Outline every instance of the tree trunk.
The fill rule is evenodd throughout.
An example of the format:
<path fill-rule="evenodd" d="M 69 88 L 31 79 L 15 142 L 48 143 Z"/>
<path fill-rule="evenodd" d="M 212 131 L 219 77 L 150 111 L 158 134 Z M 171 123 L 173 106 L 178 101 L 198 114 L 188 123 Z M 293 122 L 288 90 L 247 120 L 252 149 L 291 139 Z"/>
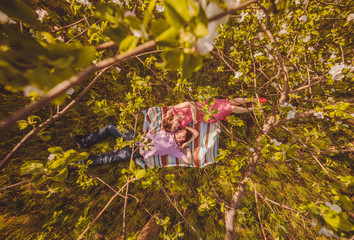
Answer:
<path fill-rule="evenodd" d="M 161 226 L 157 224 L 156 220 L 159 218 L 161 219 L 162 217 L 161 213 L 158 213 L 154 214 L 143 228 L 140 233 L 138 239 L 139 240 L 147 240 L 156 239 L 159 237 L 157 237 L 159 230 Z"/>

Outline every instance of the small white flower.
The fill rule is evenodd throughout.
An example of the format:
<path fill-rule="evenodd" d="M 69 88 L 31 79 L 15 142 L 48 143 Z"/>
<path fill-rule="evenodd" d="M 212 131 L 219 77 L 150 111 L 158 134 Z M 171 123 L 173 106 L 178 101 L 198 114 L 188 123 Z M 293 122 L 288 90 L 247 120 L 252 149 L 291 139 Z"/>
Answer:
<path fill-rule="evenodd" d="M 251 152 L 254 152 L 255 151 L 254 148 L 249 148 L 250 153 Z"/>
<path fill-rule="evenodd" d="M 75 25 L 71 28 L 73 29 L 77 31 L 77 32 L 81 32 L 82 30 L 82 28 L 80 26 L 76 25 Z"/>
<path fill-rule="evenodd" d="M 48 156 L 48 160 L 53 160 L 54 159 L 56 155 L 55 154 L 51 154 Z"/>
<path fill-rule="evenodd" d="M 343 123 L 341 121 L 337 121 L 336 124 L 341 125 Z"/>
<path fill-rule="evenodd" d="M 312 51 L 316 50 L 311 46 L 309 48 L 308 46 L 308 51 L 312 52 Z"/>
<path fill-rule="evenodd" d="M 115 66 L 115 68 L 118 73 L 121 72 L 121 68 L 120 68 L 117 66 Z"/>
<path fill-rule="evenodd" d="M 315 115 L 314 116 L 319 119 L 323 119 L 324 117 L 324 116 L 323 112 L 317 112 L 313 114 Z"/>
<path fill-rule="evenodd" d="M 155 10 L 156 8 L 157 12 L 164 12 L 164 6 L 160 5 L 156 5 Z"/>
<path fill-rule="evenodd" d="M 276 140 L 277 139 L 272 139 L 272 143 L 273 142 L 275 146 L 278 146 L 282 144 L 283 143 Z"/>
<path fill-rule="evenodd" d="M 8 17 L 7 14 L 6 14 L 1 11 L 0 12 L 0 22 L 1 24 L 8 23 L 12 24 L 16 23 L 16 22 Z"/>
<path fill-rule="evenodd" d="M 235 72 L 235 78 L 237 79 L 241 76 L 242 76 L 243 73 L 239 71 Z"/>
<path fill-rule="evenodd" d="M 256 15 L 257 15 L 257 19 L 260 20 L 262 20 L 265 16 L 266 18 L 266 14 L 262 11 L 264 10 L 261 9 L 257 10 Z"/>
<path fill-rule="evenodd" d="M 120 0 L 111 0 L 111 2 L 119 5 L 120 6 L 124 5 L 123 4 Z"/>
<path fill-rule="evenodd" d="M 232 52 L 234 50 L 234 46 L 231 46 L 230 49 Z"/>
<path fill-rule="evenodd" d="M 291 119 L 294 118 L 297 111 L 296 110 L 294 111 L 295 110 L 290 110 L 287 115 L 287 119 Z"/>
<path fill-rule="evenodd" d="M 306 15 L 302 15 L 299 19 L 300 21 L 304 23 L 305 22 L 307 21 L 307 16 Z"/>
<path fill-rule="evenodd" d="M 270 43 L 266 45 L 266 49 L 270 51 L 273 49 L 271 48 L 273 48 L 271 43 Z"/>
<path fill-rule="evenodd" d="M 281 27 L 283 28 L 277 33 L 280 35 L 286 34 L 287 32 L 287 24 L 285 23 L 283 23 Z"/>
<path fill-rule="evenodd" d="M 287 102 L 285 102 L 281 105 L 279 106 L 282 107 L 290 107 L 294 108 L 293 105 Z"/>
<path fill-rule="evenodd" d="M 142 36 L 142 31 L 138 30 L 133 30 L 132 32 L 135 37 L 137 38 L 141 38 Z"/>
<path fill-rule="evenodd" d="M 342 63 L 338 64 L 337 62 L 334 66 L 332 66 L 329 72 L 329 73 L 332 77 L 334 80 L 338 81 L 344 77 L 343 73 L 342 75 L 342 70 L 346 68 L 346 65 Z"/>
<path fill-rule="evenodd" d="M 347 20 L 347 22 L 354 21 L 354 13 L 351 13 L 347 18 L 346 22 Z"/>
<path fill-rule="evenodd" d="M 271 60 L 273 60 L 273 55 L 269 54 L 268 53 L 268 58 Z"/>
<path fill-rule="evenodd" d="M 76 0 L 77 2 L 87 7 L 90 7 L 91 5 L 91 3 L 87 0 Z"/>
<path fill-rule="evenodd" d="M 24 91 L 23 89 L 24 94 L 26 97 L 30 97 L 32 92 L 34 92 L 38 94 L 40 96 L 44 95 L 43 94 L 43 91 L 31 85 L 26 85 L 28 86 L 24 87 Z"/>
<path fill-rule="evenodd" d="M 333 88 L 331 88 L 331 92 L 335 92 L 335 89 Z"/>
<path fill-rule="evenodd" d="M 330 57 L 330 59 L 334 59 L 337 58 L 336 54 L 334 53 L 332 53 Z"/>
<path fill-rule="evenodd" d="M 74 89 L 73 88 L 69 88 L 66 92 L 66 94 L 71 95 L 74 93 Z"/>
<path fill-rule="evenodd" d="M 41 21 L 42 21 L 45 16 L 48 16 L 48 12 L 46 10 L 42 9 L 37 9 L 39 10 L 35 10 L 36 13 L 38 17 L 36 18 Z"/>
<path fill-rule="evenodd" d="M 58 26 L 54 26 L 53 29 L 54 30 L 59 30 L 59 27 Z"/>
<path fill-rule="evenodd" d="M 319 230 L 318 234 L 322 234 L 328 237 L 340 238 L 338 236 L 331 231 L 324 227 L 323 227 Z"/>
<path fill-rule="evenodd" d="M 311 38 L 311 36 L 309 34 L 307 37 L 303 38 L 303 42 L 305 42 L 305 43 L 309 41 Z"/>
<path fill-rule="evenodd" d="M 300 167 L 298 167 L 298 171 L 301 172 L 302 168 Z"/>
<path fill-rule="evenodd" d="M 297 5 L 301 3 L 301 0 L 295 0 L 295 4 Z"/>
<path fill-rule="evenodd" d="M 191 93 L 193 91 L 191 87 L 188 88 L 188 89 Z"/>
<path fill-rule="evenodd" d="M 263 32 L 262 34 L 261 32 L 257 34 L 257 37 L 261 40 L 263 40 L 264 36 L 263 38 Z"/>
<path fill-rule="evenodd" d="M 57 39 L 59 40 L 57 41 L 64 42 L 64 38 L 61 36 L 60 35 Z"/>
<path fill-rule="evenodd" d="M 95 64 L 97 63 L 97 60 L 93 60 L 92 63 Z"/>
<path fill-rule="evenodd" d="M 245 18 L 248 14 L 248 12 L 241 12 L 241 18 L 237 20 L 239 21 L 237 22 L 241 22 L 240 23 L 244 21 Z"/>
<path fill-rule="evenodd" d="M 325 204 L 325 205 L 331 209 L 332 210 L 337 212 L 341 212 L 342 210 L 340 206 L 336 204 L 332 204 L 326 201 Z"/>
<path fill-rule="evenodd" d="M 257 57 L 263 54 L 262 52 L 256 52 L 254 55 L 254 57 Z"/>

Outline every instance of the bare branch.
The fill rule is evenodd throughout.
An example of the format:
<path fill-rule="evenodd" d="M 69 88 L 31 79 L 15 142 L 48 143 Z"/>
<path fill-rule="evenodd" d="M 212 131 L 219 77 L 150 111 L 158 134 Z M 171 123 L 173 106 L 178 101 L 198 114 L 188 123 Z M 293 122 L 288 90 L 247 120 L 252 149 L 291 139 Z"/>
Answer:
<path fill-rule="evenodd" d="M 92 65 L 75 75 L 71 77 L 71 78 L 60 83 L 48 91 L 46 95 L 36 102 L 20 110 L 7 118 L 3 122 L 0 126 L 0 134 L 3 134 L 11 128 L 17 121 L 25 118 L 35 111 L 45 106 L 50 103 L 50 102 L 64 93 L 71 87 L 79 84 L 88 78 L 92 74 L 95 72 L 130 58 L 136 55 L 144 52 L 156 46 L 156 42 L 152 40 L 150 41 L 138 46 L 134 49 L 130 51 L 124 53 L 111 58 L 106 59 L 100 62 L 95 65 Z"/>
<path fill-rule="evenodd" d="M 247 1 L 240 3 L 237 7 L 224 11 L 209 18 L 208 21 L 211 22 L 221 18 L 229 14 L 234 13 L 240 10 L 241 10 L 247 6 L 258 2 L 258 0 L 251 0 Z"/>
<path fill-rule="evenodd" d="M 26 135 L 7 155 L 0 163 L 0 169 L 2 169 L 13 156 L 28 142 L 40 131 L 66 114 L 75 104 L 79 102 L 82 97 L 86 94 L 93 85 L 97 83 L 97 82 L 100 78 L 109 68 L 110 67 L 107 67 L 100 72 L 90 83 L 81 93 L 62 110 L 39 125 L 37 126 L 28 133 Z"/>
<path fill-rule="evenodd" d="M 0 189 L 0 191 L 4 190 L 17 186 L 31 182 L 29 181 L 31 180 L 27 180 L 25 181 L 24 181 L 17 183 L 4 187 Z"/>
<path fill-rule="evenodd" d="M 163 192 L 171 204 L 177 211 L 180 215 L 187 223 L 195 233 L 200 240 L 202 240 L 202 239 L 194 227 L 188 220 L 180 211 L 178 208 L 171 199 L 168 195 L 166 191 L 163 186 L 160 186 L 160 188 Z"/>
<path fill-rule="evenodd" d="M 122 224 L 123 238 L 125 240 L 126 238 L 126 214 L 127 204 L 128 196 L 129 188 L 129 184 L 126 185 L 126 190 L 124 203 L 123 214 L 123 226 Z M 129 178 L 128 179 L 129 181 Z"/>
<path fill-rule="evenodd" d="M 84 236 L 84 235 L 97 220 L 103 213 L 112 202 L 125 187 L 132 181 L 136 180 L 135 177 L 134 179 L 130 179 L 116 192 L 114 196 L 111 197 L 111 198 L 105 206 L 101 211 L 96 217 L 86 228 L 80 235 L 77 239 L 78 240 L 82 239 Z"/>

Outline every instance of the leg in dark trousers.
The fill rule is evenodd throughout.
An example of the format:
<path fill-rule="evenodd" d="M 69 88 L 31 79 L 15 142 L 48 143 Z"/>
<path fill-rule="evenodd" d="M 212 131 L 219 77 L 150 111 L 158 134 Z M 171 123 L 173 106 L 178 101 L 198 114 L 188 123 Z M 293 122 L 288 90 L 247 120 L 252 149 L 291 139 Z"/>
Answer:
<path fill-rule="evenodd" d="M 134 135 L 132 132 L 127 130 L 125 133 L 123 133 L 117 129 L 118 128 L 114 125 L 107 125 L 97 131 L 82 138 L 80 141 L 82 147 L 88 147 L 104 139 L 109 136 L 113 136 L 114 138 L 123 137 L 124 142 L 125 141 L 130 141 L 134 139 L 133 135 Z"/>

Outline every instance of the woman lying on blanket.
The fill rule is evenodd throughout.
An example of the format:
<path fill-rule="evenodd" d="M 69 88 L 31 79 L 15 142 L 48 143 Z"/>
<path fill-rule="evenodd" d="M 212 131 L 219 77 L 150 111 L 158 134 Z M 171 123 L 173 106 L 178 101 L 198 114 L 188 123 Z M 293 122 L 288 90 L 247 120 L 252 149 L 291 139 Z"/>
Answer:
<path fill-rule="evenodd" d="M 167 132 L 175 131 L 178 129 L 184 129 L 191 121 L 195 124 L 199 122 L 206 122 L 203 118 L 205 114 L 203 112 L 197 121 L 197 108 L 192 104 L 188 102 L 184 102 L 173 106 L 173 109 L 168 110 L 162 122 L 163 129 Z M 249 102 L 247 98 L 237 98 L 233 100 L 223 99 L 215 99 L 215 102 L 212 106 L 211 110 L 218 110 L 217 114 L 213 114 L 213 118 L 210 118 L 206 123 L 214 123 L 223 120 L 227 121 L 226 117 L 234 113 L 243 113 L 253 111 L 254 107 L 240 107 L 239 105 L 248 103 Z M 203 103 L 197 102 L 198 107 L 203 108 Z M 262 103 L 268 102 L 263 98 L 259 98 Z M 254 98 L 253 101 L 257 101 Z"/>
<path fill-rule="evenodd" d="M 199 135 L 198 131 L 189 127 L 174 132 L 167 132 L 161 131 L 155 134 L 147 133 L 143 141 L 136 143 L 136 151 L 132 152 L 132 148 L 127 146 L 120 150 L 115 150 L 111 152 L 103 154 L 91 156 L 87 159 L 81 162 L 87 163 L 88 160 L 92 160 L 91 165 L 97 165 L 115 162 L 130 160 L 133 153 L 133 159 L 140 158 L 146 158 L 159 155 L 163 156 L 166 155 L 172 155 L 188 164 L 192 163 L 192 156 L 189 148 L 185 149 L 184 148 Z M 106 126 L 95 132 L 86 136 L 73 136 L 73 140 L 77 143 L 79 148 L 88 147 L 104 139 L 109 136 L 113 136 L 114 138 L 123 137 L 123 141 L 130 141 L 134 140 L 134 133 L 128 130 L 124 133 L 118 130 L 116 126 L 112 125 L 106 125 Z M 150 143 L 144 144 L 150 139 L 152 139 Z"/>

